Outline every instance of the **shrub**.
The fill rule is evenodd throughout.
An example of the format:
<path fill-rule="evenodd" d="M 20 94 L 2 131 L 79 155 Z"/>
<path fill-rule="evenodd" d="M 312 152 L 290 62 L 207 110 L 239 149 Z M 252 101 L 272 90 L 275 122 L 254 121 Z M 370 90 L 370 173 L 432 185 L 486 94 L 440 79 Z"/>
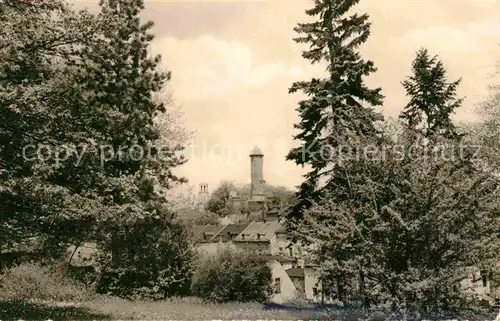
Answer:
<path fill-rule="evenodd" d="M 209 259 L 200 263 L 193 279 L 192 294 L 205 300 L 219 303 L 226 302 L 263 302 L 267 300 L 271 293 L 271 285 L 272 279 L 271 270 L 265 263 L 250 256 L 240 253 L 233 253 L 226 251 L 217 257 Z"/>
<path fill-rule="evenodd" d="M 216 214 L 210 212 L 204 211 L 199 214 L 198 214 L 194 220 L 194 224 L 199 225 L 215 225 L 219 223 L 219 221 L 220 217 Z"/>
<path fill-rule="evenodd" d="M 5 271 L 0 277 L 0 299 L 7 300 L 28 300 L 32 299 L 58 301 L 80 301 L 92 297 L 92 291 L 84 286 L 71 280 L 60 273 L 59 267 L 51 266 L 43 266 L 39 264 L 27 263 L 23 263 Z"/>
<path fill-rule="evenodd" d="M 101 270 L 97 286 L 97 293 L 109 294 L 125 298 L 136 298 L 161 299 L 172 296 L 183 296 L 189 294 L 192 273 L 193 251 L 189 242 L 187 232 L 183 225 L 173 221 L 168 216 L 159 216 L 145 215 L 131 223 L 120 220 L 107 222 L 99 241 L 102 255 L 100 261 Z"/>

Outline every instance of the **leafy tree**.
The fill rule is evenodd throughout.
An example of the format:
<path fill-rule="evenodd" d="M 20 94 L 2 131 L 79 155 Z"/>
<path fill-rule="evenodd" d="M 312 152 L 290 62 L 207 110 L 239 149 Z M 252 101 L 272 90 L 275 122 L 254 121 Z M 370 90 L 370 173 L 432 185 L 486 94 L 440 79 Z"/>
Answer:
<path fill-rule="evenodd" d="M 412 65 L 413 75 L 402 83 L 410 100 L 406 106 L 400 116 L 412 130 L 420 130 L 423 134 L 427 138 L 439 135 L 449 138 L 458 138 L 458 133 L 450 118 L 456 109 L 461 106 L 464 98 L 457 98 L 456 90 L 462 79 L 451 82 L 447 82 L 446 71 L 441 61 L 439 61 L 437 56 L 430 57 L 427 49 L 422 48 L 417 53 Z"/>
<path fill-rule="evenodd" d="M 490 86 L 490 94 L 485 101 L 477 106 L 477 112 L 480 117 L 480 122 L 475 124 L 466 126 L 465 130 L 470 134 L 470 139 L 467 143 L 479 149 L 479 153 L 485 167 L 489 170 L 496 172 L 498 172 L 500 168 L 500 110 L 500 84 Z"/>
<path fill-rule="evenodd" d="M 218 256 L 200 264 L 193 280 L 193 294 L 206 300 L 216 302 L 263 302 L 267 300 L 271 294 L 272 275 L 269 267 L 261 261 L 255 258 L 239 253 L 234 253 L 227 251 Z"/>
<path fill-rule="evenodd" d="M 73 69 L 81 52 L 82 44 L 91 40 L 101 27 L 100 22 L 87 12 L 73 13 L 64 2 L 56 1 L 39 1 L 35 3 L 10 0 L 0 3 L 0 114 L 0 161 L 2 169 L 0 183 L 0 207 L 3 214 L 0 220 L 0 243 L 7 251 L 34 237 L 45 237 L 44 250 L 54 254 L 61 254 L 61 244 L 89 235 L 87 227 L 92 215 L 101 210 L 98 200 L 73 193 L 64 186 L 52 183 L 51 179 L 57 171 L 63 172 L 69 169 L 61 164 L 53 154 L 62 146 L 85 141 L 78 132 L 65 130 L 68 125 L 68 108 L 71 104 L 67 99 L 71 94 L 71 88 L 75 86 Z M 52 154 L 44 161 L 32 154 L 34 149 L 41 145 L 48 146 Z M 86 181 L 80 177 L 75 177 L 75 181 Z"/>
<path fill-rule="evenodd" d="M 309 44 L 310 48 L 301 55 L 313 64 L 318 63 L 326 64 L 328 76 L 322 79 L 313 78 L 309 81 L 301 81 L 294 83 L 290 89 L 290 93 L 301 91 L 309 97 L 299 102 L 298 112 L 302 121 L 294 127 L 300 131 L 294 138 L 302 142 L 302 146 L 292 149 L 286 157 L 300 166 L 309 165 L 312 169 L 305 177 L 304 183 L 300 185 L 296 203 L 292 208 L 288 216 L 290 220 L 300 218 L 303 208 L 310 206 L 311 202 L 322 194 L 318 183 L 322 178 L 330 181 L 335 172 L 341 170 L 341 160 L 335 156 L 335 150 L 351 150 L 366 140 L 370 140 L 378 134 L 375 122 L 382 119 L 381 115 L 373 110 L 373 107 L 382 105 L 381 88 L 370 89 L 363 83 L 363 77 L 377 71 L 372 61 L 362 59 L 357 48 L 366 41 L 370 34 L 370 25 L 368 15 L 348 14 L 350 10 L 359 0 L 338 1 L 334 0 L 316 0 L 313 7 L 305 12 L 308 16 L 315 17 L 315 21 L 308 23 L 299 23 L 295 29 L 299 36 L 293 40 L 299 43 Z"/>
<path fill-rule="evenodd" d="M 409 150 L 415 145 L 406 135 L 385 135 L 396 138 L 387 146 L 371 159 L 363 158 L 347 164 L 345 174 L 349 180 L 351 197 L 345 198 L 332 191 L 306 211 L 303 222 L 296 227 L 296 233 L 306 240 L 316 244 L 316 258 L 322 269 L 323 277 L 335 288 L 336 296 L 341 299 L 348 297 L 364 301 L 367 306 L 371 304 L 393 304 L 397 307 L 422 312 L 434 312 L 458 310 L 467 306 L 464 293 L 458 283 L 467 277 L 466 268 L 472 266 L 492 265 L 499 250 L 499 230 L 497 193 L 499 181 L 489 173 L 479 170 L 466 158 L 447 159 L 435 154 L 421 158 L 409 156 Z"/>
<path fill-rule="evenodd" d="M 250 189 L 250 184 L 238 186 L 231 182 L 226 181 L 221 183 L 212 193 L 206 205 L 206 209 L 211 212 L 223 216 L 233 213 L 236 210 L 232 207 L 231 198 L 231 194 L 233 193 L 243 201 L 242 208 L 245 212 L 245 202 L 251 198 Z M 268 195 L 267 200 L 267 207 L 278 207 L 290 203 L 294 195 L 294 193 L 285 187 L 279 186 L 274 186 L 267 184 L 265 188 Z"/>
<path fill-rule="evenodd" d="M 231 205 L 231 193 L 235 190 L 234 183 L 227 181 L 220 184 L 212 193 L 205 207 L 207 211 L 214 213 L 220 216 L 225 216 L 231 214 L 232 210 Z"/>
<path fill-rule="evenodd" d="M 170 78 L 170 74 L 159 70 L 160 57 L 150 57 L 148 46 L 154 37 L 148 32 L 152 23 L 141 24 L 139 17 L 143 1 L 101 1 L 101 13 L 93 15 L 85 11 L 74 13 L 64 1 L 23 2 L 10 0 L 0 4 L 0 57 L 0 160 L 3 169 L 0 184 L 0 204 L 5 215 L 0 218 L 0 229 L 9 233 L 0 233 L 0 245 L 8 249 L 33 236 L 41 238 L 41 257 L 62 256 L 69 244 L 77 245 L 96 238 L 104 254 L 117 257 L 114 240 L 133 240 L 122 227 L 131 224 L 136 231 L 157 224 L 176 235 L 183 235 L 182 229 L 162 207 L 166 200 L 163 192 L 184 180 L 172 174 L 172 168 L 185 162 L 180 155 L 182 141 L 165 146 L 165 136 L 173 132 L 157 121 L 166 111 L 166 107 L 157 96 Z M 157 278 L 157 271 L 142 271 L 140 285 L 159 286 L 164 294 L 172 293 L 180 281 L 177 273 L 184 273 L 189 266 L 189 255 L 178 252 L 176 257 L 185 259 L 171 275 L 162 274 L 161 278 L 174 280 L 168 286 Z M 150 240 L 144 240 L 141 255 L 152 258 L 150 268 L 156 269 L 157 252 Z M 44 160 L 34 156 L 36 148 L 42 146 L 51 151 L 61 151 L 59 159 L 55 153 Z M 175 251 L 183 243 L 158 240 L 166 251 Z M 127 273 L 136 273 L 145 266 L 130 259 Z M 104 261 L 107 271 L 119 270 L 121 266 L 113 266 Z M 25 145 L 34 147 L 23 155 Z M 115 284 L 131 285 L 118 280 Z M 147 284 L 145 277 L 151 277 Z"/>
<path fill-rule="evenodd" d="M 98 240 L 103 245 L 100 259 L 101 267 L 101 273 L 97 285 L 97 292 L 128 298 L 138 297 L 143 298 L 163 299 L 172 296 L 180 296 L 189 294 L 193 269 L 193 263 L 194 253 L 188 237 L 186 228 L 180 223 L 173 221 L 173 215 L 168 213 L 166 209 L 158 206 L 152 211 L 156 211 L 156 216 L 143 216 L 141 209 L 129 208 L 129 212 L 124 212 L 113 217 L 114 222 L 106 222 L 100 232 Z M 133 211 L 138 211 L 136 218 L 131 219 Z"/>

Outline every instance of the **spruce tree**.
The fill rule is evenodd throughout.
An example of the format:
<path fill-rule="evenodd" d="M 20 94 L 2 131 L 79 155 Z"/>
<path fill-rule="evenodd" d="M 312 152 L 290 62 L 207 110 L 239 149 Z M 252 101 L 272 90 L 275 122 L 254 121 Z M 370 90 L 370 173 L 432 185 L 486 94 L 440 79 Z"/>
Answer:
<path fill-rule="evenodd" d="M 367 14 L 360 15 L 356 14 L 348 15 L 349 10 L 360 0 L 341 1 L 337 0 L 316 0 L 313 8 L 306 11 L 307 16 L 315 17 L 316 21 L 309 23 L 299 23 L 294 29 L 300 36 L 294 39 L 298 43 L 310 44 L 310 48 L 301 55 L 313 64 L 322 63 L 326 65 L 327 77 L 320 79 L 314 78 L 309 81 L 295 82 L 288 91 L 292 93 L 301 91 L 309 97 L 299 102 L 297 110 L 302 120 L 294 127 L 300 131 L 294 138 L 302 142 L 302 146 L 291 150 L 286 158 L 302 166 L 308 165 L 312 168 L 305 176 L 305 181 L 300 185 L 296 203 L 288 215 L 289 220 L 300 218 L 302 210 L 310 206 L 312 201 L 321 195 L 320 180 L 334 176 L 341 165 L 341 159 L 335 158 L 333 154 L 339 149 L 350 150 L 357 147 L 359 143 L 377 137 L 376 121 L 382 119 L 382 115 L 374 111 L 373 107 L 382 105 L 383 98 L 380 88 L 369 89 L 363 82 L 363 77 L 377 71 L 372 61 L 362 59 L 357 48 L 366 41 L 370 34 L 370 25 Z"/>
<path fill-rule="evenodd" d="M 427 49 L 421 48 L 417 53 L 412 65 L 412 75 L 402 83 L 410 100 L 404 109 L 400 116 L 412 130 L 418 130 L 427 138 L 438 136 L 442 136 L 449 139 L 454 139 L 459 137 L 457 131 L 450 118 L 456 109 L 461 106 L 464 98 L 457 98 L 456 90 L 461 81 L 461 78 L 453 82 L 448 82 L 445 69 L 442 62 L 435 56 L 431 58 Z"/>

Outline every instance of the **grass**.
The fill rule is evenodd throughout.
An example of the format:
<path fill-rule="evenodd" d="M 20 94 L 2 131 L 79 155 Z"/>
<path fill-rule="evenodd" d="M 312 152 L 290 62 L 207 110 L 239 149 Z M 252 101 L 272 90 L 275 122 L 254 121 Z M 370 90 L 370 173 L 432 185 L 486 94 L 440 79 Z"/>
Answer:
<path fill-rule="evenodd" d="M 216 304 L 204 303 L 197 299 L 190 298 L 161 301 L 131 301 L 117 298 L 103 297 L 96 297 L 85 302 L 77 303 L 72 303 L 44 301 L 0 301 L 0 320 L 74 320 L 210 320 L 216 319 L 229 320 L 241 319 L 306 320 L 338 320 L 351 321 L 362 319 L 362 314 L 351 311 L 331 311 L 310 309 L 274 307 L 269 308 L 257 303 L 238 303 Z M 460 319 L 465 320 L 493 320 L 496 316 L 476 316 Z M 381 315 L 377 316 L 373 315 L 370 320 L 386 320 L 387 318 Z"/>
<path fill-rule="evenodd" d="M 53 302 L 47 301 L 8 301 L 0 302 L 0 320 L 18 319 L 31 320 L 77 320 L 108 320 L 113 319 L 130 320 L 134 319 L 149 320 L 175 320 L 240 319 L 278 319 L 285 320 L 308 319 L 326 319 L 326 313 L 319 311 L 291 310 L 277 309 L 265 309 L 263 305 L 255 303 L 238 303 L 216 304 L 204 303 L 196 299 L 187 298 L 162 301 L 130 301 L 118 298 L 98 297 L 86 302 L 76 303 Z"/>

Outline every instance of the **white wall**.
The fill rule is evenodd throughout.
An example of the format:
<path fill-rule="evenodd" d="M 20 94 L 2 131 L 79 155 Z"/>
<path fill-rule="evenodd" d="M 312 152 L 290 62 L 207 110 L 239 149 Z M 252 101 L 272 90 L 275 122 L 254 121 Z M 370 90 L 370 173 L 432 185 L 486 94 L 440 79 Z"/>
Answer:
<path fill-rule="evenodd" d="M 272 272 L 272 276 L 273 282 L 276 278 L 280 278 L 281 292 L 273 295 L 272 294 L 271 301 L 277 303 L 284 303 L 292 300 L 296 298 L 299 294 L 296 289 L 295 286 L 289 277 L 282 265 L 277 261 L 271 261 L 268 263 Z"/>
<path fill-rule="evenodd" d="M 314 287 L 318 287 L 317 284 L 319 277 L 319 272 L 312 268 L 305 268 L 304 271 L 305 291 L 306 299 L 313 300 L 319 300 L 321 299 L 321 295 L 315 296 L 313 291 Z"/>
<path fill-rule="evenodd" d="M 234 251 L 237 249 L 233 242 L 227 242 L 225 243 L 219 242 L 215 243 L 202 243 L 197 245 L 196 249 L 198 253 L 201 257 L 211 257 L 215 256 L 221 252 L 228 250 L 230 250 Z"/>

